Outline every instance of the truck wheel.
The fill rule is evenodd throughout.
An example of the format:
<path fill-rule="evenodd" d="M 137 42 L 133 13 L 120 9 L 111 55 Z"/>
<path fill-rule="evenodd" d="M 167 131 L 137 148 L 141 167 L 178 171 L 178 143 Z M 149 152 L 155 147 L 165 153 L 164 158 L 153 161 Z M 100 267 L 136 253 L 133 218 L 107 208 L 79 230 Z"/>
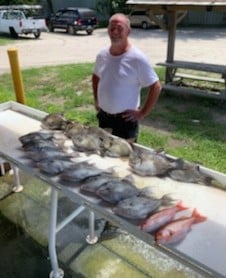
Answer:
<path fill-rule="evenodd" d="M 69 25 L 67 29 L 68 34 L 73 35 L 77 34 L 76 33 L 76 32 L 73 26 L 71 25 Z"/>
<path fill-rule="evenodd" d="M 86 31 L 88 35 L 92 35 L 93 31 L 93 29 L 90 29 L 86 30 Z"/>
<path fill-rule="evenodd" d="M 10 34 L 12 38 L 18 38 L 18 34 L 16 32 L 13 27 L 9 27 Z"/>
<path fill-rule="evenodd" d="M 40 37 L 41 33 L 40 30 L 37 30 L 37 31 L 33 33 L 33 34 L 36 39 Z"/>
<path fill-rule="evenodd" d="M 143 22 L 142 23 L 142 28 L 146 30 L 147 28 L 148 30 L 148 26 L 149 27 L 147 22 L 145 21 Z"/>
<path fill-rule="evenodd" d="M 48 26 L 49 32 L 54 32 L 54 29 L 51 23 L 49 23 Z"/>

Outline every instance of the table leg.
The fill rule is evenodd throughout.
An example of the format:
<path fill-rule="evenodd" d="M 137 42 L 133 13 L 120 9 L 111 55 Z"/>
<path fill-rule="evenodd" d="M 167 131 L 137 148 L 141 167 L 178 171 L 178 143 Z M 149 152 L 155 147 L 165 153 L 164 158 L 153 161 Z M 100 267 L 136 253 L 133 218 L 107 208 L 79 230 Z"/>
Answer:
<path fill-rule="evenodd" d="M 56 251 L 56 233 L 57 217 L 58 197 L 58 193 L 56 189 L 52 187 L 51 188 L 51 205 L 49 229 L 49 245 L 48 243 L 50 258 L 52 270 L 49 276 L 51 278 L 61 278 L 65 275 L 64 274 L 63 270 L 59 268 Z"/>
<path fill-rule="evenodd" d="M 20 184 L 19 171 L 18 167 L 14 166 L 16 165 L 11 165 L 12 169 L 13 169 L 14 183 L 13 191 L 16 192 L 21 192 L 23 190 L 23 186 Z"/>
<path fill-rule="evenodd" d="M 3 162 L 0 158 L 0 165 L 1 175 L 4 176 L 5 174 L 4 161 Z"/>
<path fill-rule="evenodd" d="M 90 234 L 86 237 L 86 241 L 90 244 L 95 244 L 98 240 L 98 238 L 95 233 L 95 216 L 93 211 L 89 211 L 89 224 Z"/>

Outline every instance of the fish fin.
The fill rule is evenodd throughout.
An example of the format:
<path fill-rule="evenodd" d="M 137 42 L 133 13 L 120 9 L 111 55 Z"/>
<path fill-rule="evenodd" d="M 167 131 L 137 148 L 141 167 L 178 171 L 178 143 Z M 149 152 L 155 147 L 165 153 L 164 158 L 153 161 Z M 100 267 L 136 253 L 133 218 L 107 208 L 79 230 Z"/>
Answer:
<path fill-rule="evenodd" d="M 214 179 L 213 178 L 209 176 L 204 176 L 206 177 L 203 177 L 202 181 L 205 185 L 210 186 L 212 186 L 214 181 Z"/>
<path fill-rule="evenodd" d="M 131 174 L 126 175 L 122 180 L 123 180 L 133 183 L 135 182 L 134 176 Z M 114 169 L 115 170 L 115 169 Z M 116 172 L 116 171 L 115 172 Z"/>
<path fill-rule="evenodd" d="M 196 208 L 195 208 L 192 213 L 192 218 L 193 216 L 195 220 L 194 223 L 197 223 L 205 221 L 205 220 L 208 218 L 200 214 Z"/>
<path fill-rule="evenodd" d="M 162 199 L 162 205 L 168 205 L 174 203 L 176 201 L 177 201 L 179 200 L 172 197 L 172 193 L 168 193 L 168 194 L 163 195 L 161 199 Z"/>
<path fill-rule="evenodd" d="M 139 193 L 139 196 L 148 197 L 152 197 L 153 195 L 153 188 L 155 187 L 151 186 L 147 186 L 143 188 L 142 188 Z"/>
<path fill-rule="evenodd" d="M 175 160 L 175 168 L 178 169 L 183 169 L 184 165 L 184 160 L 181 158 L 179 158 Z"/>

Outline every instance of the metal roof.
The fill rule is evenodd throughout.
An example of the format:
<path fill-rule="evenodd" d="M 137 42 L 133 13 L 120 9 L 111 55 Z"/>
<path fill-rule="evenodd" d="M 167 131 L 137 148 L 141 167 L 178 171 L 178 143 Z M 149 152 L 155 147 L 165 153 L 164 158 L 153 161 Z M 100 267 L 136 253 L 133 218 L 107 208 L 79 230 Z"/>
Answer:
<path fill-rule="evenodd" d="M 212 0 L 213 1 L 199 0 L 195 1 L 185 0 L 169 1 L 171 0 L 160 0 L 162 1 L 156 0 L 128 0 L 127 3 L 128 4 L 141 4 L 158 5 L 193 5 L 200 6 L 198 5 L 211 6 L 226 5 L 226 1 L 224 0 L 220 0 L 216 1 Z"/>
<path fill-rule="evenodd" d="M 141 7 L 141 6 L 145 7 L 150 6 L 150 7 L 164 10 L 180 10 L 178 9 L 187 10 L 194 9 L 201 10 L 199 9 L 222 11 L 222 7 L 225 11 L 226 9 L 226 0 L 216 0 L 218 1 L 211 0 L 213 1 L 201 0 L 194 1 L 188 0 L 179 0 L 175 1 L 165 0 L 128 0 L 125 4 L 131 5 L 135 5 Z"/>

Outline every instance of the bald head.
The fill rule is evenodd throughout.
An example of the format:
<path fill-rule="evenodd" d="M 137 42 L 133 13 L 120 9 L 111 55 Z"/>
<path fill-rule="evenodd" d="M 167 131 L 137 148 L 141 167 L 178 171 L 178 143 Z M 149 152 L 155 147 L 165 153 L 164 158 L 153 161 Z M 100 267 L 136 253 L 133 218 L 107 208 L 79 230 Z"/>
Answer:
<path fill-rule="evenodd" d="M 118 22 L 126 25 L 129 30 L 131 29 L 130 25 L 130 21 L 128 17 L 125 14 L 121 13 L 117 13 L 113 15 L 112 15 L 109 20 L 109 25 L 111 25 L 111 23 L 116 22 Z"/>

